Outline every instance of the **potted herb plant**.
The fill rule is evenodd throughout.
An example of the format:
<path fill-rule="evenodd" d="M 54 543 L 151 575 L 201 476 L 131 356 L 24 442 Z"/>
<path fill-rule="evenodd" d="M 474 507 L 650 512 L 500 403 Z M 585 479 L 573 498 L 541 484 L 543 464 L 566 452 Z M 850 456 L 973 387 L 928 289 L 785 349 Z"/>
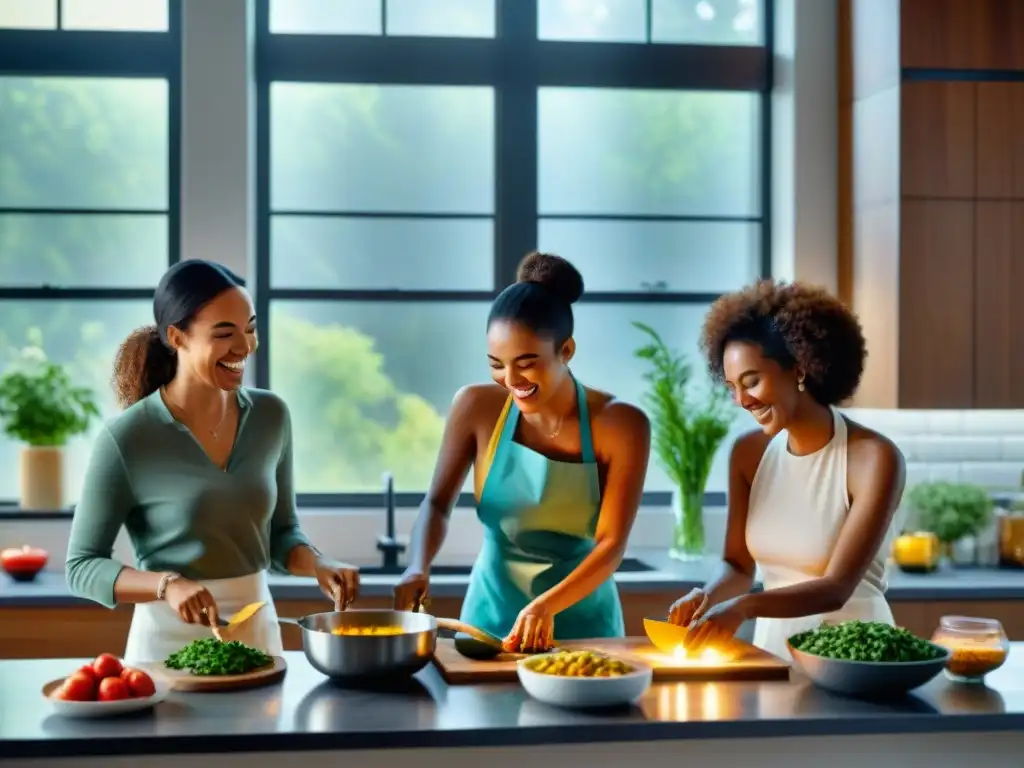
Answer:
<path fill-rule="evenodd" d="M 919 483 L 907 495 L 916 518 L 917 527 L 934 533 L 942 544 L 948 557 L 955 562 L 973 561 L 973 553 L 966 555 L 956 552 L 956 544 L 975 538 L 993 518 L 994 500 L 986 489 L 978 485 L 943 481 Z"/>
<path fill-rule="evenodd" d="M 19 461 L 20 507 L 26 510 L 56 510 L 64 507 L 64 448 L 71 437 L 86 432 L 93 418 L 100 416 L 91 388 L 75 386 L 66 368 L 47 359 L 42 349 L 40 334 L 35 331 L 30 333 L 30 341 L 0 378 L 0 423 L 7 435 L 23 444 Z"/>
<path fill-rule="evenodd" d="M 643 401 L 652 422 L 652 448 L 655 458 L 674 484 L 673 505 L 676 518 L 670 555 L 679 560 L 695 560 L 703 557 L 705 544 L 703 497 L 714 457 L 728 433 L 736 413 L 724 388 L 715 385 L 697 386 L 693 380 L 693 369 L 686 359 L 669 348 L 654 329 L 640 322 L 633 322 L 633 326 L 645 334 L 648 340 L 634 352 L 635 356 L 651 367 L 643 376 L 648 386 Z"/>

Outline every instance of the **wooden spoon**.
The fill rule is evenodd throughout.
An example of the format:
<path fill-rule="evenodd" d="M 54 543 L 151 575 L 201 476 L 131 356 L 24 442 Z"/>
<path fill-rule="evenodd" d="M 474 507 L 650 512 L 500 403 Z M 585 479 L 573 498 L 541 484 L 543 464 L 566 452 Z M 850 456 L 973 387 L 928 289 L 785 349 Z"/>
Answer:
<path fill-rule="evenodd" d="M 439 628 L 467 635 L 477 641 L 495 649 L 500 652 L 504 651 L 502 639 L 483 630 L 455 619 L 441 618 L 436 618 L 437 623 Z"/>

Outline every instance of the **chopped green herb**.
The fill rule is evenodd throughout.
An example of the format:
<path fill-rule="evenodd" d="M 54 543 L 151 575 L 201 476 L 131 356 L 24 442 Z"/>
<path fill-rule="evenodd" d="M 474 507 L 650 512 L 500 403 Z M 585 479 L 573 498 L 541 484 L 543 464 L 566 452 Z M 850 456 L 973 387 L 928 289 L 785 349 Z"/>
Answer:
<path fill-rule="evenodd" d="M 186 670 L 197 676 L 232 675 L 244 674 L 268 665 L 272 663 L 272 657 L 258 650 L 236 641 L 223 642 L 211 637 L 194 641 L 177 652 L 168 657 L 165 664 L 169 669 Z"/>
<path fill-rule="evenodd" d="M 943 656 L 942 649 L 902 628 L 896 627 L 880 622 L 865 622 L 853 620 L 835 624 L 823 624 L 817 629 L 796 634 L 788 640 L 793 648 L 806 653 L 832 659 L 868 662 L 914 662 L 932 660 Z"/>

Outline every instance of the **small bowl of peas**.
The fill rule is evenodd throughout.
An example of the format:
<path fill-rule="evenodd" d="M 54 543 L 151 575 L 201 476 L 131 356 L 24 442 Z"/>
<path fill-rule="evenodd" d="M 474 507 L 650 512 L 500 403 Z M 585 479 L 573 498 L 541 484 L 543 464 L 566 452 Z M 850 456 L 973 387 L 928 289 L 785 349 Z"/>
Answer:
<path fill-rule="evenodd" d="M 901 696 L 929 682 L 941 672 L 951 655 L 948 649 L 914 635 L 905 629 L 878 622 L 847 621 L 836 624 L 824 623 L 815 630 L 799 633 L 789 638 L 787 644 L 796 668 L 816 685 L 837 694 L 860 698 L 885 698 Z"/>
<path fill-rule="evenodd" d="M 516 667 L 519 679 L 528 694 L 542 703 L 571 708 L 598 708 L 620 706 L 634 703 L 642 697 L 653 681 L 653 670 L 648 666 L 632 660 L 627 661 L 594 651 L 580 650 L 564 650 L 527 657 L 519 661 Z"/>

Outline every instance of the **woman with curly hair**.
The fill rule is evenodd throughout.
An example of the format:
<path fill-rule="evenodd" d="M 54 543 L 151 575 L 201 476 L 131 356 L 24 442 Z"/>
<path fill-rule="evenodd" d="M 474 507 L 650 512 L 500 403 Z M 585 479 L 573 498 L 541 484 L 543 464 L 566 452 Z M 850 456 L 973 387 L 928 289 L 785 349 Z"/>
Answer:
<path fill-rule="evenodd" d="M 767 280 L 716 300 L 705 319 L 701 342 L 712 376 L 726 385 L 737 403 L 752 415 L 761 427 L 738 438 L 730 455 L 727 529 L 721 575 L 672 604 L 669 621 L 688 628 L 688 647 L 694 650 L 731 636 L 745 620 L 756 618 L 754 644 L 778 656 L 788 659 L 787 638 L 824 620 L 894 621 L 885 597 L 885 554 L 904 486 L 905 470 L 903 455 L 889 439 L 843 416 L 836 407 L 854 394 L 863 372 L 866 350 L 859 321 L 842 303 L 822 289 L 801 284 L 782 284 Z M 755 570 L 761 571 L 764 590 L 751 593 Z"/>

